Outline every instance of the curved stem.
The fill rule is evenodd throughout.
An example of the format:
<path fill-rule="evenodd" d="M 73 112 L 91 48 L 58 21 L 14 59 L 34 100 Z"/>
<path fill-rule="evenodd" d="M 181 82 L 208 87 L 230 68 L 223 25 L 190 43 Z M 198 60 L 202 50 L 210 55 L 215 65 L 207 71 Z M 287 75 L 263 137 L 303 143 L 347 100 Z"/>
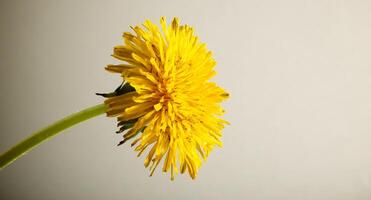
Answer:
<path fill-rule="evenodd" d="M 11 163 L 21 156 L 25 154 L 33 148 L 38 145 L 56 135 L 60 132 L 74 125 L 94 117 L 105 113 L 107 108 L 105 104 L 101 104 L 82 110 L 76 113 L 70 115 L 42 129 L 34 133 L 29 137 L 19 143 L 11 148 L 0 156 L 0 169 L 4 168 Z"/>

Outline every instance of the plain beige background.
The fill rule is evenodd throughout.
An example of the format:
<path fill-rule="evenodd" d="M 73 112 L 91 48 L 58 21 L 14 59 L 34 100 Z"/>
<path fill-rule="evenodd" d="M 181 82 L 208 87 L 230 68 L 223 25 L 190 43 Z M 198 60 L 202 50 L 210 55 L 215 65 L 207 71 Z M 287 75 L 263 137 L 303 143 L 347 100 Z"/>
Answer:
<path fill-rule="evenodd" d="M 174 182 L 158 170 L 154 177 L 149 178 L 148 170 L 143 167 L 143 157 L 139 159 L 129 146 L 115 147 L 122 137 L 115 134 L 115 120 L 101 116 L 71 129 L 42 145 L 0 173 L 0 199 L 8 200 L 17 199 L 213 199 L 290 200 L 312 199 L 319 200 L 371 200 L 371 5 L 371 1 L 353 1 L 329 0 L 305 1 L 298 0 L 286 1 L 199 1 L 193 0 L 169 1 L 12 1 L 0 2 L 0 27 L 1 31 L 0 62 L 1 125 L 0 138 L 0 151 L 3 151 L 32 132 L 66 115 L 103 101 L 93 93 L 111 91 L 120 83 L 120 78 L 104 71 L 105 65 L 116 62 L 110 55 L 113 46 L 121 43 L 121 33 L 129 30 L 129 25 L 141 24 L 147 18 L 158 23 L 160 16 L 178 16 L 182 22 L 194 26 L 197 33 L 213 52 L 218 63 L 216 81 L 231 93 L 231 99 L 224 103 L 227 113 L 225 118 L 232 123 L 223 132 L 224 147 L 214 151 L 201 169 L 197 180 L 193 181 L 187 176 L 179 175 Z"/>

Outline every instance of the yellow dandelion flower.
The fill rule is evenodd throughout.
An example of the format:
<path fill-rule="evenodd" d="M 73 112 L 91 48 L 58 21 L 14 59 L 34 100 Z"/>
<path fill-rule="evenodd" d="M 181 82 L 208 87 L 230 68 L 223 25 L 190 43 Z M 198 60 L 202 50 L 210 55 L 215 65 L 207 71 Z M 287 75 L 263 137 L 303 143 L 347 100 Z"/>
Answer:
<path fill-rule="evenodd" d="M 119 133 L 125 131 L 123 143 L 132 138 L 139 135 L 132 143 L 139 156 L 148 148 L 147 156 L 144 162 L 145 167 L 150 166 L 151 176 L 163 157 L 164 159 L 162 172 L 171 171 L 171 179 L 174 180 L 174 173 L 189 171 L 189 175 L 194 179 L 202 162 L 206 158 L 215 145 L 222 146 L 220 139 L 222 130 L 227 122 L 219 118 L 224 112 L 219 103 L 227 98 L 229 94 L 208 79 L 215 75 L 214 67 L 216 63 L 206 45 L 200 42 L 194 34 L 193 28 L 187 25 L 179 25 L 179 20 L 175 17 L 169 26 L 163 16 L 160 21 L 161 29 L 150 21 L 145 21 L 142 28 L 138 26 L 132 27 L 134 34 L 127 32 L 123 34 L 124 44 L 114 47 L 114 57 L 126 63 L 106 66 L 107 71 L 121 74 L 125 83 L 113 93 L 105 96 L 109 98 L 104 102 L 108 106 L 107 115 L 118 119 Z"/>

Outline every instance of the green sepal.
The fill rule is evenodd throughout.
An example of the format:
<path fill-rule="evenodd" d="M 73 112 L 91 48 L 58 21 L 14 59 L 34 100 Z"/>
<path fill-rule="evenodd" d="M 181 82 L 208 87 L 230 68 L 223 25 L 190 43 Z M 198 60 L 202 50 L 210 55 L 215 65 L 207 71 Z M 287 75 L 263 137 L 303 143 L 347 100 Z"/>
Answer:
<path fill-rule="evenodd" d="M 121 128 L 117 131 L 116 130 L 116 134 L 117 132 L 118 134 L 123 132 L 124 131 L 133 127 L 136 122 L 137 122 L 138 118 L 130 120 L 127 121 L 123 121 L 119 122 L 117 126 Z"/>
<path fill-rule="evenodd" d="M 96 95 L 102 96 L 106 98 L 112 97 L 119 96 L 123 94 L 124 94 L 135 91 L 135 87 L 134 89 L 129 83 L 125 82 L 124 82 L 118 87 L 117 87 L 115 91 L 110 93 L 96 93 Z"/>
<path fill-rule="evenodd" d="M 123 144 L 128 140 L 134 137 L 145 130 L 146 126 L 145 126 L 139 130 L 134 134 L 136 135 L 134 135 L 129 138 L 125 138 L 124 140 L 120 141 L 118 145 L 116 146 L 119 146 Z"/>

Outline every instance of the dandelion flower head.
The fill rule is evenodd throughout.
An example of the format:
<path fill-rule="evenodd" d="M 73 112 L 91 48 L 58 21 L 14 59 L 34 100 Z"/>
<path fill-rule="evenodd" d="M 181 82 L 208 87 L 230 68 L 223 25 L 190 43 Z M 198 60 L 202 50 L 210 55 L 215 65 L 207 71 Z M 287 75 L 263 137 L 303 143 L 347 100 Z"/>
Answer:
<path fill-rule="evenodd" d="M 219 104 L 228 97 L 228 93 L 209 80 L 217 73 L 213 70 L 216 63 L 206 45 L 200 42 L 194 34 L 194 29 L 187 25 L 180 25 L 178 19 L 174 18 L 170 24 L 166 24 L 166 20 L 163 16 L 160 21 L 160 27 L 148 20 L 144 22 L 142 27 L 137 26 L 132 27 L 133 33 L 126 32 L 123 34 L 124 44 L 114 47 L 113 57 L 123 62 L 121 64 L 109 65 L 105 69 L 111 72 L 118 73 L 123 77 L 123 83 L 114 93 L 106 94 L 107 115 L 118 119 L 119 133 L 124 132 L 121 144 L 133 138 L 132 144 L 139 155 L 146 154 L 144 162 L 145 167 L 150 167 L 150 175 L 152 175 L 158 165 L 163 160 L 162 172 L 171 172 L 171 179 L 174 180 L 174 174 L 188 172 L 191 178 L 195 178 L 202 163 L 208 156 L 211 150 L 216 146 L 222 146 L 221 137 L 221 131 L 228 122 L 220 118 L 224 111 Z"/>

